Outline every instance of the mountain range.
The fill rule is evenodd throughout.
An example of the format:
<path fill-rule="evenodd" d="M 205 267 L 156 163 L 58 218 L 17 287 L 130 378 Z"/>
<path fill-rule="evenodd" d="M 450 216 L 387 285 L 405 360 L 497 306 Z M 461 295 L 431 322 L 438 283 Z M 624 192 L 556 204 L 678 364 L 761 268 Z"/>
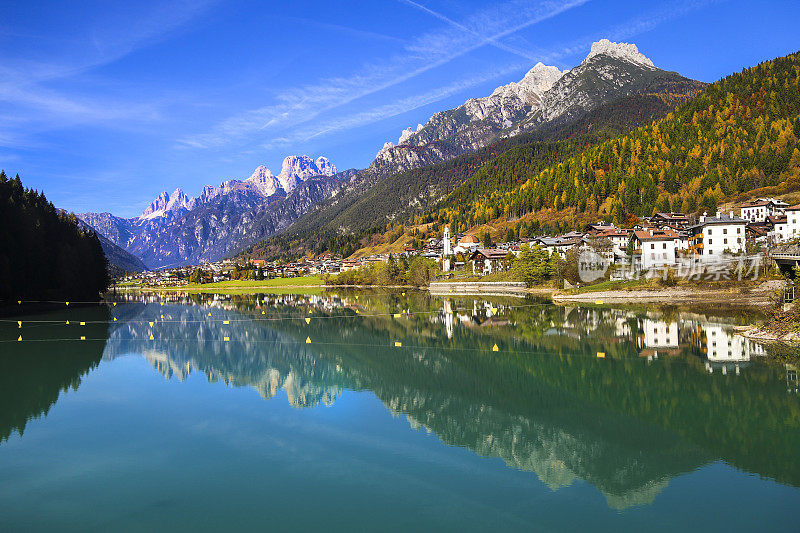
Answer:
<path fill-rule="evenodd" d="M 283 239 L 307 239 L 319 230 L 334 235 L 353 235 L 369 226 L 378 227 L 439 200 L 470 176 L 466 171 L 442 180 L 438 174 L 426 182 L 416 182 L 412 173 L 490 148 L 475 163 L 483 163 L 487 156 L 496 155 L 491 145 L 507 146 L 542 138 L 548 132 L 558 140 L 571 134 L 568 127 L 591 113 L 624 99 L 654 96 L 669 104 L 658 109 L 664 115 L 674 104 L 668 98 L 684 98 L 698 93 L 705 84 L 659 69 L 632 44 L 613 43 L 605 39 L 593 44 L 587 57 L 575 68 L 565 71 L 538 63 L 519 81 L 496 88 L 490 96 L 470 99 L 457 108 L 435 113 L 426 123 L 403 131 L 397 143 L 387 142 L 367 168 L 339 173 L 325 157 L 287 156 L 277 177 L 262 165 L 246 180 L 226 180 L 218 187 L 206 186 L 197 198 L 190 198 L 180 189 L 161 193 L 139 217 L 125 219 L 106 213 L 84 213 L 77 216 L 118 246 L 142 260 L 150 269 L 224 258 L 276 234 Z M 643 112 L 641 120 L 626 120 L 625 127 L 642 126 L 653 117 Z M 381 209 L 377 204 L 389 201 L 395 196 L 403 196 L 403 204 Z M 369 194 L 378 184 L 390 179 L 379 198 Z M 373 204 L 364 205 L 363 198 L 373 198 Z M 351 212 L 358 203 L 359 217 Z"/>
<path fill-rule="evenodd" d="M 421 212 L 451 193 L 483 165 L 506 150 L 526 143 L 543 156 L 528 164 L 549 164 L 586 146 L 626 132 L 667 114 L 679 103 L 698 94 L 707 85 L 658 68 L 633 45 L 602 40 L 592 45 L 591 51 L 581 64 L 567 72 L 537 64 L 518 82 L 498 88 L 488 97 L 470 100 L 454 109 L 434 114 L 426 124 L 404 131 L 398 144 L 386 144 L 371 165 L 340 185 L 336 195 L 316 205 L 284 232 L 247 250 L 252 255 L 294 255 L 327 249 L 346 254 L 360 245 L 365 234 L 385 228 L 387 224 L 406 221 L 410 215 Z M 586 137 L 570 141 L 578 134 L 591 134 Z M 559 145 L 542 145 L 546 141 L 563 143 Z"/>
<path fill-rule="evenodd" d="M 322 156 L 314 160 L 305 155 L 285 157 L 280 173 L 276 176 L 265 166 L 258 166 L 249 178 L 242 180 L 232 179 L 224 181 L 218 187 L 206 185 L 198 197 L 189 198 L 180 187 L 171 194 L 165 191 L 158 195 L 139 217 L 121 218 L 108 213 L 83 213 L 76 216 L 114 244 L 138 258 L 149 268 L 167 267 L 218 259 L 233 251 L 235 247 L 269 235 L 292 222 L 299 212 L 328 195 L 337 181 L 349 175 L 346 171 L 337 175 L 337 168 Z"/>

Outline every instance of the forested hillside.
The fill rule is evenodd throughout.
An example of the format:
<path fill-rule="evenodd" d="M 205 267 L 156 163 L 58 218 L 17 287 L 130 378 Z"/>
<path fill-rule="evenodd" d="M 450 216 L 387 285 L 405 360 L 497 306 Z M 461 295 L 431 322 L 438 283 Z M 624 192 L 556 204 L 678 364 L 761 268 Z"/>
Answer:
<path fill-rule="evenodd" d="M 437 212 L 440 201 L 450 195 L 449 203 L 464 202 L 497 190 L 509 190 L 523 181 L 530 173 L 540 171 L 593 145 L 618 136 L 666 115 L 674 108 L 676 102 L 685 101 L 699 93 L 703 83 L 687 80 L 680 87 L 682 93 L 664 93 L 629 96 L 599 107 L 572 123 L 500 140 L 487 147 L 442 163 L 395 174 L 374 185 L 353 203 L 344 205 L 338 212 L 330 209 L 300 221 L 284 233 L 248 248 L 243 255 L 262 256 L 297 256 L 309 251 L 318 253 L 327 250 L 348 256 L 370 235 L 384 231 L 388 224 L 403 224 L 422 212 Z M 515 160 L 508 172 L 497 172 L 493 162 L 499 158 Z"/>
<path fill-rule="evenodd" d="M 525 161 L 528 154 L 523 149 L 508 151 L 476 174 L 475 181 L 488 184 L 477 194 L 458 189 L 442 203 L 436 214 L 439 221 L 469 227 L 502 217 L 513 218 L 545 209 L 561 210 L 573 207 L 577 213 L 603 217 L 621 224 L 630 213 L 643 217 L 657 211 L 714 211 L 721 201 L 767 187 L 763 193 L 777 194 L 800 189 L 800 150 L 796 147 L 800 133 L 800 55 L 795 54 L 763 63 L 718 81 L 662 119 L 619 138 L 605 142 L 541 171 Z M 523 181 L 518 186 L 506 187 L 515 181 Z"/>
<path fill-rule="evenodd" d="M 8 179 L 4 172 L 0 172 L 0 300 L 12 301 L 21 299 L 50 300 L 96 300 L 108 284 L 107 261 L 95 232 L 81 230 L 74 215 L 61 213 L 39 192 L 24 188 L 19 177 Z"/>

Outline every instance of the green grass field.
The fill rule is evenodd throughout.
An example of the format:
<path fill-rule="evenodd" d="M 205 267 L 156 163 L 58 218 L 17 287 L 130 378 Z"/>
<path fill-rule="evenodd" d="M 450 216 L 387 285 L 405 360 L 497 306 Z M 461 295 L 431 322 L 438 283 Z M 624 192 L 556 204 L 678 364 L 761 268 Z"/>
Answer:
<path fill-rule="evenodd" d="M 277 292 L 290 292 L 301 288 L 303 293 L 321 291 L 325 284 L 323 278 L 319 276 L 307 276 L 295 278 L 278 278 L 266 280 L 236 280 L 203 284 L 191 284 L 180 286 L 149 287 L 145 286 L 136 287 L 144 290 L 161 291 L 178 291 L 201 292 L 229 293 Z"/>
<path fill-rule="evenodd" d="M 635 280 L 606 281 L 591 285 L 581 287 L 564 291 L 567 294 L 577 294 L 610 290 L 629 290 L 642 289 L 656 286 L 656 281 L 643 278 Z"/>

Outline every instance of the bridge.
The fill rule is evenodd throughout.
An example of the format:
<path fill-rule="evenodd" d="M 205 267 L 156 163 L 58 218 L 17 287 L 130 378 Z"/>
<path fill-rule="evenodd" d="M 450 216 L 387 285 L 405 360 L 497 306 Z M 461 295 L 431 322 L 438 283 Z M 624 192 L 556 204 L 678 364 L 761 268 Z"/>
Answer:
<path fill-rule="evenodd" d="M 775 247 L 770 255 L 771 259 L 775 261 L 781 272 L 792 278 L 795 278 L 795 267 L 800 266 L 800 244 L 783 244 Z"/>

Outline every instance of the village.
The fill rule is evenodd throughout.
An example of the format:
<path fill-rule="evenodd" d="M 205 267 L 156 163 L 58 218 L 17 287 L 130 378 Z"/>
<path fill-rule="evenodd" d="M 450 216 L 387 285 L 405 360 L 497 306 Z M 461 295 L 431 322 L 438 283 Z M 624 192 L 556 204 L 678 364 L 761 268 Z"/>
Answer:
<path fill-rule="evenodd" d="M 772 198 L 761 198 L 738 205 L 736 211 L 705 213 L 695 216 L 674 212 L 660 213 L 641 219 L 633 227 L 624 228 L 602 221 L 589 224 L 580 231 L 571 231 L 562 235 L 526 237 L 514 242 L 499 242 L 490 246 L 473 234 L 450 234 L 449 227 L 444 227 L 439 238 L 430 238 L 423 242 L 420 250 L 409 246 L 394 254 L 385 253 L 356 258 L 341 258 L 327 252 L 315 257 L 306 257 L 293 261 L 272 261 L 252 257 L 245 265 L 229 259 L 192 266 L 185 266 L 130 274 L 118 281 L 122 283 L 142 283 L 151 286 L 179 286 L 191 283 L 212 283 L 237 279 L 262 280 L 322 275 L 333 275 L 404 257 L 420 256 L 436 261 L 443 273 L 461 273 L 468 275 L 484 276 L 509 269 L 513 258 L 519 256 L 524 246 L 539 247 L 565 259 L 570 250 L 593 250 L 612 268 L 611 279 L 629 279 L 639 273 L 693 265 L 702 268 L 731 262 L 746 256 L 767 257 L 776 246 L 788 243 L 800 237 L 800 204 L 791 206 L 783 200 Z"/>

